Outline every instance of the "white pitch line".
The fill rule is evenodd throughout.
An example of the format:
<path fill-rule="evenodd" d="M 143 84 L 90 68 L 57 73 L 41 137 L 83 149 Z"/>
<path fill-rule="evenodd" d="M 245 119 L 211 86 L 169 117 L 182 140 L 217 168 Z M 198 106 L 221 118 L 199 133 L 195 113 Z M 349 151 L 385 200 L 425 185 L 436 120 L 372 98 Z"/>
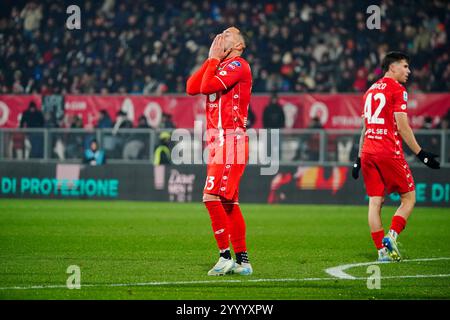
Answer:
<path fill-rule="evenodd" d="M 263 279 L 235 280 L 213 280 L 185 281 L 163 282 L 155 282 L 133 283 L 106 284 L 86 284 L 80 286 L 82 287 L 117 287 L 140 286 L 154 286 L 177 285 L 204 284 L 236 283 L 259 282 L 291 282 L 306 281 L 335 280 L 335 278 L 284 278 L 286 279 L 281 278 L 279 279 Z M 34 286 L 22 287 L 18 286 L 10 287 L 0 287 L 0 290 L 18 290 L 41 289 L 66 288 L 68 287 L 65 285 L 53 285 L 45 286 L 42 285 L 38 286 Z"/>
<path fill-rule="evenodd" d="M 124 287 L 147 286 L 183 285 L 200 284 L 209 284 L 232 283 L 241 283 L 272 282 L 294 282 L 317 281 L 355 280 L 367 280 L 367 277 L 357 277 L 342 279 L 338 279 L 335 277 L 324 278 L 298 278 L 264 279 L 234 280 L 215 280 L 193 281 L 156 282 L 132 283 L 108 284 L 87 284 L 81 285 L 81 288 L 92 287 Z M 22 290 L 43 289 L 66 288 L 68 287 L 65 285 L 51 285 L 45 286 L 34 286 L 22 287 L 18 286 L 10 287 L 0 287 L 0 290 Z M 392 276 L 381 277 L 381 279 L 411 278 L 450 278 L 450 274 L 441 274 L 437 275 L 414 275 Z"/>
<path fill-rule="evenodd" d="M 343 271 L 352 268 L 361 266 L 365 266 L 377 264 L 384 264 L 391 263 L 389 262 L 381 262 L 375 261 L 373 262 L 358 263 L 342 265 L 326 269 L 325 272 L 334 277 L 340 279 L 345 279 L 354 280 L 358 278 L 353 276 L 352 276 Z M 446 257 L 442 257 L 438 258 L 430 258 L 414 259 L 410 259 L 402 260 L 402 264 L 404 262 L 429 261 L 446 260 L 450 260 L 450 258 Z M 390 262 L 392 263 L 396 263 L 397 262 Z"/>

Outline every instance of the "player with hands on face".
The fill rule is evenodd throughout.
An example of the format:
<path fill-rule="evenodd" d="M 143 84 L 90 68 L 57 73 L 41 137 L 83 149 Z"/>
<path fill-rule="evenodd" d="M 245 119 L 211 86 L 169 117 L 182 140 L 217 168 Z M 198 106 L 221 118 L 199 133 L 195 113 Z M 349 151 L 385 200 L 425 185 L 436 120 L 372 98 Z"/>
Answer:
<path fill-rule="evenodd" d="M 248 160 L 248 137 L 246 133 L 247 120 L 252 86 L 252 78 L 249 64 L 241 56 L 245 48 L 245 40 L 239 29 L 231 27 L 214 37 L 210 48 L 208 58 L 199 69 L 187 81 L 186 92 L 190 95 L 202 94 L 206 96 L 206 111 L 207 145 L 209 152 L 207 164 L 207 175 L 203 195 L 203 202 L 209 214 L 214 235 L 219 251 L 219 260 L 207 275 L 216 276 L 228 274 L 251 275 L 254 271 L 249 261 L 246 244 L 246 226 L 240 207 L 238 198 L 239 190 L 239 183 Z M 230 242 L 236 256 L 236 262 L 232 259 L 230 249 Z"/>

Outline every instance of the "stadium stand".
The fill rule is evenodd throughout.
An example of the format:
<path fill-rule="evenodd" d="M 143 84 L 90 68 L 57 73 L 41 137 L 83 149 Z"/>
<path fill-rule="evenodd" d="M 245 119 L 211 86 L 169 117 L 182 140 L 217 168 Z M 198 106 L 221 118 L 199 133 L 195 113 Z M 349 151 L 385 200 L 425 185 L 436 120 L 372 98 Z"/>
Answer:
<path fill-rule="evenodd" d="M 382 14 L 381 30 L 374 31 L 366 28 L 365 10 L 370 3 L 366 1 L 304 1 L 300 2 L 274 1 L 188 1 L 168 0 L 119 2 L 114 0 L 86 1 L 81 4 L 81 30 L 68 30 L 65 26 L 68 15 L 65 10 L 74 1 L 20 1 L 4 0 L 0 17 L 0 93 L 76 94 L 80 93 L 99 94 L 119 93 L 160 95 L 166 93 L 184 93 L 186 77 L 206 56 L 213 36 L 227 26 L 235 25 L 246 31 L 250 40 L 245 56 L 252 67 L 254 82 L 253 92 L 363 92 L 371 82 L 382 74 L 379 65 L 380 59 L 388 50 L 402 50 L 411 55 L 413 75 L 409 88 L 409 92 L 444 92 L 450 90 L 449 35 L 450 4 L 446 1 L 417 0 L 412 7 L 407 0 L 385 1 L 380 5 Z"/>

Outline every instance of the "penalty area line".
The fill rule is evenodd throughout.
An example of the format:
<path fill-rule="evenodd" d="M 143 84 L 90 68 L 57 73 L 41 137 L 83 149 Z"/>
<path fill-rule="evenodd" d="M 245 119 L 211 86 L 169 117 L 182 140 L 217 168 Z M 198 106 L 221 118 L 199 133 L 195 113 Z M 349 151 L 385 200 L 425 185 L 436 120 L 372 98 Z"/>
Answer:
<path fill-rule="evenodd" d="M 363 280 L 365 281 L 369 278 L 365 277 L 339 278 L 332 277 L 322 278 L 301 278 L 259 279 L 237 280 L 212 280 L 194 281 L 154 282 L 132 283 L 104 284 L 82 284 L 80 288 L 99 287 L 132 287 L 159 286 L 182 285 L 211 284 L 230 283 L 239 283 L 244 284 L 264 282 L 296 282 L 319 281 L 355 280 Z M 37 285 L 35 286 L 22 286 L 0 287 L 0 290 L 26 290 L 49 289 L 62 289 L 68 287 L 65 285 Z M 450 274 L 439 274 L 437 275 L 413 275 L 391 276 L 381 277 L 381 279 L 420 278 L 441 278 L 450 277 Z"/>

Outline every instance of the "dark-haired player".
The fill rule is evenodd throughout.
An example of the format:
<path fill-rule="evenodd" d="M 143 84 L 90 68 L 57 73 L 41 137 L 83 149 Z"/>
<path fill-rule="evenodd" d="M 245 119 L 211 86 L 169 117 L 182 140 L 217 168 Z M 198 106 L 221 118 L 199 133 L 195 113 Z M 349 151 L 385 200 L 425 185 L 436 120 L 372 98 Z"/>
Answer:
<path fill-rule="evenodd" d="M 401 84 L 406 82 L 410 73 L 408 56 L 400 52 L 389 52 L 382 61 L 382 67 L 385 75 L 368 89 L 364 96 L 364 122 L 360 142 L 358 158 L 353 167 L 352 174 L 353 178 L 357 179 L 361 167 L 367 194 L 369 198 L 369 206 L 368 217 L 371 234 L 375 245 L 378 250 L 378 261 L 402 260 L 397 244 L 397 238 L 404 228 L 415 204 L 415 187 L 411 171 L 404 157 L 402 146 L 402 140 L 406 143 L 413 153 L 426 165 L 437 170 L 441 165 L 434 159 L 438 156 L 424 150 L 420 147 L 408 122 L 407 113 L 407 103 L 408 97 L 406 89 Z M 381 210 L 384 200 L 384 196 L 393 192 L 399 192 L 401 200 L 401 204 L 394 215 L 389 232 L 385 235 L 381 219 Z"/>

